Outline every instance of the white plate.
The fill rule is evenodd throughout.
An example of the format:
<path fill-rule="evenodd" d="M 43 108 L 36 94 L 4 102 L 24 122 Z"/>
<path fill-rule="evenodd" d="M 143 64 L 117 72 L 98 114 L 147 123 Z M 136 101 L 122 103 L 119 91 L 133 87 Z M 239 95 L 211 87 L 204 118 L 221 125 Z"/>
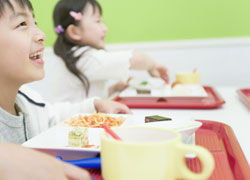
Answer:
<path fill-rule="evenodd" d="M 199 99 L 206 98 L 208 95 L 203 86 L 194 84 L 178 84 L 173 88 L 171 88 L 171 85 L 166 85 L 166 84 L 161 88 L 155 89 L 151 89 L 149 94 L 138 94 L 136 89 L 131 87 L 127 88 L 119 94 L 119 97 L 126 98 L 136 98 L 141 97 L 160 98 L 167 98 L 167 100 L 176 99 Z"/>
<path fill-rule="evenodd" d="M 207 93 L 203 87 L 199 84 L 176 84 L 171 90 L 171 96 L 176 97 L 206 97 L 208 96 Z"/>
<path fill-rule="evenodd" d="M 99 154 L 101 148 L 89 148 L 71 147 L 67 147 L 68 142 L 68 133 L 72 127 L 58 125 L 52 128 L 29 140 L 22 145 L 24 146 L 33 148 L 46 153 L 50 154 L 54 156 L 62 156 L 64 160 L 73 160 L 77 159 L 94 157 Z M 172 121 L 168 121 L 148 123 L 144 123 L 145 119 L 145 116 L 137 115 L 121 115 L 125 116 L 126 120 L 122 126 L 147 126 L 158 127 L 175 130 L 181 133 L 183 142 L 188 143 L 193 143 L 193 138 L 194 132 L 203 124 L 197 121 L 193 121 L 189 118 L 179 117 L 174 118 L 172 116 Z M 89 138 L 89 144 L 100 145 L 100 133 L 104 130 L 100 128 L 89 128 L 88 134 Z M 113 116 L 122 116 L 120 115 L 110 115 Z"/>

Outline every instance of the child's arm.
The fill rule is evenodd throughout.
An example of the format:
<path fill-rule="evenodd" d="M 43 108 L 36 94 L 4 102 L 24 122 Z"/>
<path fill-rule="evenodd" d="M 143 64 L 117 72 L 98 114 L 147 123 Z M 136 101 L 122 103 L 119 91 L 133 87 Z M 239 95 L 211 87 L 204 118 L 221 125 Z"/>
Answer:
<path fill-rule="evenodd" d="M 12 144 L 6 143 L 0 143 L 0 159 L 1 157 L 0 166 L 0 179 L 3 180 L 35 180 L 33 179 L 40 180 L 54 180 L 58 179 L 63 180 L 67 179 L 68 180 L 90 180 L 91 178 L 86 170 L 78 168 L 69 164 L 64 163 L 57 159 L 43 153 L 26 148 L 19 145 Z"/>
<path fill-rule="evenodd" d="M 142 52 L 136 51 L 134 51 L 130 60 L 130 67 L 131 69 L 140 70 L 149 70 L 153 68 L 156 64 L 156 62 L 148 55 Z"/>
<path fill-rule="evenodd" d="M 49 118 L 50 120 L 49 125 L 50 127 L 58 123 L 63 120 L 67 119 L 72 116 L 81 113 L 93 113 L 97 112 L 106 113 L 119 114 L 117 113 L 127 114 L 131 114 L 131 112 L 127 106 L 123 104 L 109 100 L 100 99 L 96 98 L 90 98 L 78 103 L 68 103 L 70 102 L 51 104 L 46 104 L 47 108 L 48 108 Z"/>
<path fill-rule="evenodd" d="M 132 56 L 130 60 L 130 67 L 131 69 L 140 70 L 147 70 L 151 76 L 155 77 L 159 77 L 166 81 L 167 83 L 169 80 L 167 70 L 168 69 L 164 66 L 160 64 L 155 61 L 148 55 L 142 52 L 134 51 Z"/>
<path fill-rule="evenodd" d="M 109 85 L 108 91 L 108 95 L 109 97 L 113 95 L 115 93 L 120 92 L 127 88 L 129 85 L 129 81 L 133 78 L 131 77 L 130 76 L 126 82 L 120 81 L 110 86 Z"/>
<path fill-rule="evenodd" d="M 99 50 L 91 49 L 84 54 L 77 63 L 77 68 L 85 75 L 86 75 L 90 82 L 96 81 L 109 80 L 109 79 L 126 81 L 129 77 L 129 69 L 140 70 L 147 70 L 150 74 L 150 75 L 155 77 L 159 77 L 168 82 L 168 75 L 166 67 L 158 63 L 154 60 L 148 55 L 142 52 L 136 51 L 130 51 L 108 52 L 103 50 Z"/>
<path fill-rule="evenodd" d="M 122 104 L 108 100 L 103 100 L 96 97 L 94 98 L 89 98 L 78 103 L 74 103 L 66 102 L 51 104 L 52 103 L 47 103 L 41 98 L 39 94 L 35 92 L 26 86 L 22 86 L 18 95 L 18 101 L 22 109 L 24 109 L 30 120 L 28 126 L 34 128 L 34 129 L 30 136 L 33 136 L 62 121 L 69 118 L 74 115 L 81 113 L 87 114 L 88 113 L 102 112 L 105 113 L 131 113 L 128 107 Z"/>
<path fill-rule="evenodd" d="M 115 93 L 117 92 L 121 92 L 122 91 L 128 87 L 128 82 L 124 82 L 121 81 L 117 82 L 117 83 L 113 85 L 108 88 L 108 96 L 110 96 Z"/>
<path fill-rule="evenodd" d="M 96 99 L 94 103 L 95 105 L 96 111 L 98 112 L 102 112 L 116 114 L 130 114 L 132 113 L 126 105 L 116 102 L 108 100 L 100 99 Z"/>

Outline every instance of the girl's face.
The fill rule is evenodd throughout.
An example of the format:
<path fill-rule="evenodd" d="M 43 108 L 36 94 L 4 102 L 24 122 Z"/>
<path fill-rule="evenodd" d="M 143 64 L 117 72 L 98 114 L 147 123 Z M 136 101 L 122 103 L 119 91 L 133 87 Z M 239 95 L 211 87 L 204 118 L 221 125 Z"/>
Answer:
<path fill-rule="evenodd" d="M 102 17 L 97 7 L 94 9 L 92 5 L 89 3 L 87 3 L 83 13 L 83 17 L 81 21 L 80 22 L 79 26 L 81 33 L 81 42 L 79 42 L 83 45 L 88 45 L 98 49 L 103 49 L 105 46 L 105 40 L 107 29 L 106 25 L 103 22 Z"/>
<path fill-rule="evenodd" d="M 10 0 L 14 8 L 14 12 L 6 3 L 4 11 L 4 15 L 0 19 L 0 59 L 0 82 L 6 82 L 13 85 L 19 85 L 41 79 L 44 77 L 44 72 L 43 65 L 44 67 L 43 55 L 45 35 L 37 26 L 32 13 L 27 7 L 21 8 L 14 0 Z"/>

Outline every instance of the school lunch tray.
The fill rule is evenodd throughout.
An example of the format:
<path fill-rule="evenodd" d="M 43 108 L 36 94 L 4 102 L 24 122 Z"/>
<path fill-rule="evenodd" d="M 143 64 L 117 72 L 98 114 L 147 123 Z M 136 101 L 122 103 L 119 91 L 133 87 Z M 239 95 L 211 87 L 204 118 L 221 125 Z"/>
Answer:
<path fill-rule="evenodd" d="M 217 122 L 212 121 L 198 120 L 204 124 L 196 131 L 195 136 L 196 145 L 200 145 L 208 149 L 212 154 L 215 160 L 215 166 L 214 170 L 212 174 L 207 180 L 250 180 L 250 168 L 248 163 L 246 159 L 234 133 L 231 127 L 225 124 Z M 187 158 L 186 161 L 187 164 L 190 169 L 195 172 L 201 172 L 201 166 L 200 161 L 196 158 Z M 93 178 L 96 180 L 104 180 L 101 176 L 101 170 L 96 168 L 89 168 L 88 170 Z"/>
<path fill-rule="evenodd" d="M 237 92 L 239 95 L 241 99 L 248 108 L 250 109 L 250 88 L 244 88 L 246 89 L 241 89 L 237 90 Z"/>
<path fill-rule="evenodd" d="M 146 97 L 141 97 L 137 98 L 136 96 L 134 100 L 131 100 L 131 98 L 121 97 L 117 97 L 112 100 L 116 101 L 124 104 L 131 108 L 152 108 L 181 109 L 213 109 L 221 107 L 225 102 L 216 90 L 210 86 L 203 86 L 208 95 L 208 96 L 197 101 L 190 100 L 190 101 L 186 100 L 184 96 L 183 100 L 182 98 L 178 98 L 178 100 L 174 101 L 170 101 L 169 102 L 167 98 L 159 98 L 158 100 L 154 98 Z"/>

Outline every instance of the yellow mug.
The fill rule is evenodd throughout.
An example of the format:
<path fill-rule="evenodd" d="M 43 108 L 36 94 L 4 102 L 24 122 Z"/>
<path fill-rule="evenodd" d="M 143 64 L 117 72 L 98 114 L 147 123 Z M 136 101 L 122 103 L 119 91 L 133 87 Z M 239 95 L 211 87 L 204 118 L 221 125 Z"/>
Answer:
<path fill-rule="evenodd" d="M 181 141 L 181 135 L 174 131 L 162 128 L 150 127 L 119 127 L 113 129 L 117 135 L 121 137 L 122 141 L 113 139 L 111 136 L 104 132 L 101 135 L 101 149 L 102 177 L 106 180 L 166 180 L 185 179 L 196 180 L 207 179 L 213 171 L 214 165 L 214 161 L 213 157 L 209 151 L 202 147 L 198 146 L 183 144 Z M 192 172 L 187 166 L 185 160 L 185 155 L 188 153 L 195 153 L 202 163 L 202 172 L 198 173 Z"/>
<path fill-rule="evenodd" d="M 199 84 L 200 82 L 200 73 L 198 72 L 177 72 L 176 75 L 176 81 L 177 83 L 186 84 Z"/>

